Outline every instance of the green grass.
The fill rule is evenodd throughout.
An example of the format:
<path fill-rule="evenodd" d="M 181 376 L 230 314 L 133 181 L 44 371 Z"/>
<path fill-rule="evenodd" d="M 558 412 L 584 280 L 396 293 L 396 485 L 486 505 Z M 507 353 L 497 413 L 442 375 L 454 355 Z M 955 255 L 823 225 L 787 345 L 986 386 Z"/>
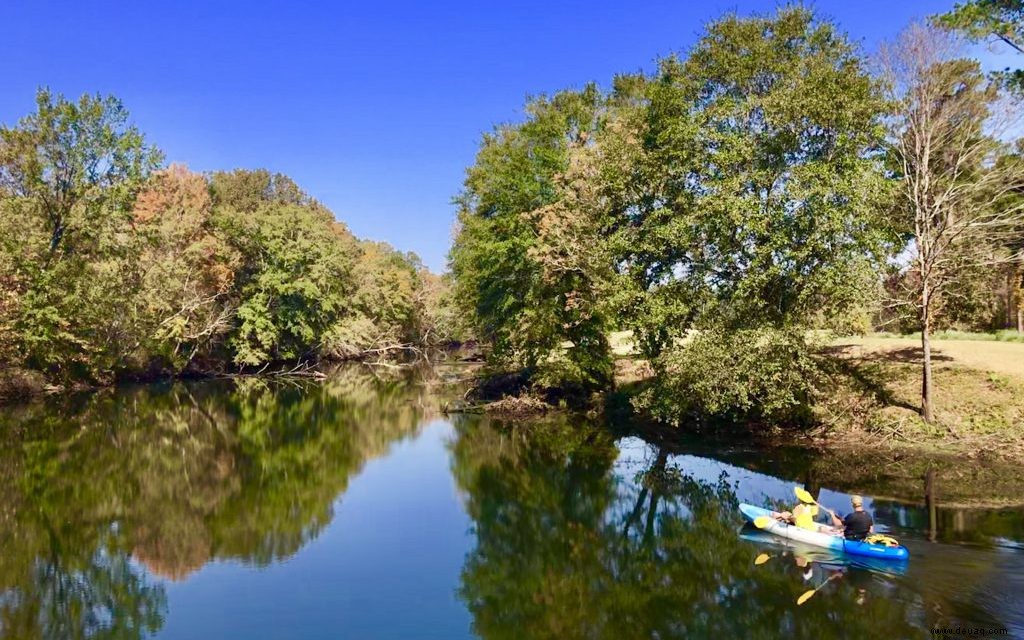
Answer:
<path fill-rule="evenodd" d="M 932 340 L 961 340 L 1011 342 L 1024 343 L 1024 334 L 1011 329 L 1005 329 L 993 332 L 938 331 L 932 334 Z M 900 339 L 908 339 L 921 340 L 920 332 L 905 334 L 898 334 L 887 332 L 869 333 L 869 337 Z"/>
<path fill-rule="evenodd" d="M 1019 459 L 1024 453 L 1024 377 L 1014 370 L 1024 368 L 1024 349 L 1015 344 L 991 345 L 988 350 L 1010 350 L 1014 353 L 969 353 L 979 359 L 973 366 L 966 366 L 961 356 L 937 362 L 934 372 L 934 397 L 935 421 L 928 425 L 919 416 L 921 371 L 916 349 L 873 348 L 869 343 L 865 348 L 858 345 L 842 345 L 830 385 L 817 408 L 821 420 L 834 437 L 879 444 L 917 444 L 971 455 L 981 452 L 999 453 Z M 960 346 L 956 341 L 946 341 L 946 346 Z M 1004 355 L 1007 362 L 996 361 Z"/>

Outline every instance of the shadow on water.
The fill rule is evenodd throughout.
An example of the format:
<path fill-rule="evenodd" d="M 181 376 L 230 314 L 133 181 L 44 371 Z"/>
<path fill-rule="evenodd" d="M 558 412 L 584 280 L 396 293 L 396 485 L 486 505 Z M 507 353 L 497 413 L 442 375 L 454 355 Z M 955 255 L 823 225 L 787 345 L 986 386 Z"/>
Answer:
<path fill-rule="evenodd" d="M 325 382 L 242 380 L 144 386 L 82 396 L 59 403 L 26 405 L 0 416 L 0 636 L 22 638 L 127 638 L 160 635 L 169 619 L 190 618 L 192 629 L 208 628 L 197 611 L 175 606 L 174 594 L 197 583 L 201 568 L 218 562 L 219 591 L 208 615 L 224 617 L 229 594 L 242 591 L 255 574 L 285 567 L 319 539 L 326 548 L 325 561 L 344 556 L 397 558 L 361 574 L 358 585 L 337 582 L 345 567 L 326 567 L 315 598 L 271 583 L 254 607 L 336 611 L 354 593 L 396 599 L 393 585 L 401 584 L 407 597 L 430 601 L 408 577 L 410 550 L 387 547 L 387 535 L 358 538 L 330 535 L 346 496 L 361 495 L 347 517 L 366 521 L 383 509 L 382 498 L 414 506 L 389 510 L 390 525 L 414 532 L 433 518 L 448 518 L 465 536 L 449 559 L 429 565 L 449 578 L 432 581 L 472 624 L 471 632 L 484 638 L 777 637 L 922 637 L 934 626 L 974 625 L 1024 631 L 1024 511 L 973 506 L 965 485 L 933 459 L 840 456 L 792 448 L 695 440 L 664 433 L 614 430 L 567 415 L 509 422 L 463 415 L 427 431 L 444 397 L 420 376 L 383 378 L 359 368 L 344 368 Z M 743 528 L 737 503 L 791 504 L 793 484 L 807 486 L 825 506 L 843 510 L 853 489 L 865 494 L 876 518 L 910 547 L 913 559 L 899 571 L 792 545 Z M 401 440 L 408 444 L 402 458 L 440 474 L 441 482 L 395 485 L 384 470 Z M 416 603 L 402 600 L 371 609 L 412 613 Z M 348 628 L 302 628 L 315 637 L 343 635 Z M 269 635 L 304 637 L 297 626 L 283 626 Z M 340 616 L 308 618 L 351 624 L 352 609 Z M 798 607 L 796 598 L 814 588 L 814 596 Z M 377 474 L 361 473 L 376 458 Z"/>

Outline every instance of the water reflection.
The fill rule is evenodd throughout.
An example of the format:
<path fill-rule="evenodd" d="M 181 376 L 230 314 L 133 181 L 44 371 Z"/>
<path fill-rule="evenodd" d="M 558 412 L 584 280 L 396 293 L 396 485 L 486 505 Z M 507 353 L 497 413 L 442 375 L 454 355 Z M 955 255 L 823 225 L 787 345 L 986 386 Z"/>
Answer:
<path fill-rule="evenodd" d="M 419 376 L 382 378 L 363 369 L 343 369 L 325 382 L 240 380 L 142 387 L 82 396 L 62 403 L 28 405 L 0 416 L 0 636 L 23 638 L 201 637 L 230 634 L 286 637 L 391 636 L 453 637 L 462 630 L 485 638 L 780 637 L 920 637 L 932 626 L 976 625 L 1024 630 L 1024 509 L 971 507 L 966 489 L 943 471 L 936 475 L 930 503 L 922 498 L 924 473 L 935 460 L 899 460 L 909 473 L 874 462 L 799 450 L 699 442 L 642 431 L 625 434 L 579 418 L 560 416 L 508 424 L 475 416 L 439 420 L 440 395 Z M 791 504 L 796 483 L 807 486 L 826 507 L 844 509 L 853 488 L 874 496 L 867 505 L 912 551 L 911 563 L 896 568 L 808 548 L 741 526 L 737 502 Z"/>
<path fill-rule="evenodd" d="M 961 607 L 962 590 L 942 580 L 922 589 L 918 584 L 935 572 L 926 553 L 906 577 L 899 576 L 907 567 L 873 567 L 809 549 L 763 540 L 742 527 L 737 513 L 738 495 L 760 495 L 762 502 L 791 491 L 793 485 L 768 476 L 732 478 L 730 466 L 712 460 L 672 455 L 664 446 L 612 441 L 605 431 L 557 418 L 546 423 L 514 426 L 468 419 L 456 424 L 458 436 L 452 445 L 454 471 L 474 522 L 477 545 L 465 562 L 460 593 L 474 616 L 474 631 L 484 638 L 756 637 L 906 637 L 928 635 L 929 626 L 956 621 L 1004 626 L 1011 617 L 979 602 Z M 984 583 L 986 570 L 966 578 L 962 584 Z M 800 595 L 821 587 L 803 606 L 795 606 Z M 767 550 L 771 561 L 756 565 L 755 557 Z M 1002 572 L 989 560 L 994 578 Z"/>
<path fill-rule="evenodd" d="M 0 634 L 15 637 L 135 637 L 158 631 L 168 610 L 162 579 L 182 580 L 213 559 L 232 559 L 260 567 L 292 556 L 331 522 L 334 501 L 366 461 L 383 453 L 391 442 L 414 433 L 437 406 L 423 387 L 348 369 L 324 383 L 270 382 L 248 379 L 196 385 L 181 384 L 93 394 L 55 408 L 34 404 L 12 411 L 0 426 L 5 441 L 0 452 L 0 490 L 4 496 L 0 531 Z"/>

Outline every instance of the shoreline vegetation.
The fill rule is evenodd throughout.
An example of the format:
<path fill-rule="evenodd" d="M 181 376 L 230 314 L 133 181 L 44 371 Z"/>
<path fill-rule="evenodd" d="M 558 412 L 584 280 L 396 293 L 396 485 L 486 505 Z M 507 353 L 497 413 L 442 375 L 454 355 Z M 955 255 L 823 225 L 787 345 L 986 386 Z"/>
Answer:
<path fill-rule="evenodd" d="M 755 439 L 872 449 L 912 448 L 1024 459 L 1024 186 L 1024 140 L 1017 139 L 1024 85 L 1018 74 L 987 74 L 961 47 L 955 33 L 980 38 L 978 12 L 1002 9 L 974 0 L 907 30 L 872 59 L 836 25 L 803 6 L 786 6 L 769 15 L 726 15 L 711 23 L 689 51 L 659 60 L 655 71 L 616 75 L 606 89 L 594 83 L 529 100 L 522 121 L 486 133 L 455 202 L 458 214 L 447 274 L 433 274 L 412 254 L 356 237 L 328 209 L 286 176 L 259 168 L 197 173 L 164 161 L 113 96 L 86 95 L 74 101 L 41 88 L 34 113 L 0 130 L 0 403 L 43 392 L 107 386 L 122 381 L 241 375 L 318 376 L 321 365 L 352 359 L 394 368 L 401 358 L 468 342 L 483 362 L 471 390 L 447 409 L 522 415 L 558 410 L 613 414 L 707 435 L 740 431 Z M 1000 36 L 1024 39 L 1018 24 Z"/>
<path fill-rule="evenodd" d="M 384 243 L 358 239 L 332 213 L 287 176 L 262 169 L 196 173 L 179 164 L 164 166 L 162 156 L 130 122 L 125 108 L 116 98 L 90 94 L 73 101 L 42 88 L 36 96 L 36 110 L 12 126 L 0 126 L 0 402 L 44 391 L 108 386 L 114 382 L 264 373 L 311 374 L 318 364 L 348 360 L 378 360 L 421 352 L 452 340 L 452 317 L 448 310 L 446 278 L 429 272 L 414 254 L 401 252 Z"/>
<path fill-rule="evenodd" d="M 778 425 L 693 419 L 677 428 L 686 433 L 713 436 L 720 432 L 731 438 L 741 434 L 769 446 L 792 441 L 806 447 L 949 455 L 966 464 L 1002 460 L 1024 460 L 1024 345 L 994 334 L 950 333 L 957 339 L 938 338 L 934 343 L 937 381 L 936 418 L 933 423 L 924 422 L 914 402 L 919 389 L 920 337 L 888 334 L 835 337 L 823 343 L 816 355 L 829 365 L 829 373 L 815 405 L 815 416 L 808 426 L 795 430 Z M 569 410 L 596 415 L 624 410 L 630 420 L 651 420 L 633 408 L 632 402 L 652 380 L 655 371 L 636 352 L 629 332 L 614 332 L 609 339 L 615 354 L 615 390 L 577 403 L 558 402 L 557 394 L 530 392 L 523 376 L 495 376 L 482 373 L 481 386 L 444 409 L 449 412 L 484 413 L 506 418 Z M 987 342 L 978 354 L 978 342 Z"/>
<path fill-rule="evenodd" d="M 594 84 L 531 99 L 520 122 L 499 126 L 483 138 L 458 200 L 458 226 L 450 257 L 455 302 L 489 355 L 480 388 L 469 395 L 469 409 L 521 414 L 556 408 L 623 411 L 636 418 L 705 434 L 740 432 L 753 439 L 789 440 L 875 450 L 904 447 L 944 450 L 971 460 L 986 456 L 1024 457 L 1024 373 L 1018 375 L 1024 324 L 1024 140 L 1018 140 L 1022 115 L 1020 73 L 986 74 L 959 38 L 986 38 L 996 26 L 1008 42 L 1024 45 L 1019 13 L 985 2 L 966 2 L 907 29 L 869 56 L 835 24 L 798 5 L 759 16 L 728 14 L 711 23 L 688 51 L 659 60 L 655 71 L 616 75 L 606 89 Z M 989 333 L 1002 341 L 962 343 L 945 332 Z M 913 339 L 871 337 L 885 332 L 918 336 Z M 631 346 L 624 350 L 616 337 L 629 333 Z"/>

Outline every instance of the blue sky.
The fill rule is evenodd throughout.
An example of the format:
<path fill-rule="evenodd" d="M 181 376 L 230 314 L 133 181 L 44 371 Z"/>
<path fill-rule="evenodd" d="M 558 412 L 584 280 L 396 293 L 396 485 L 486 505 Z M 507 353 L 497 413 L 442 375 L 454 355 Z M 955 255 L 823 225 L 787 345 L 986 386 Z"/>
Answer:
<path fill-rule="evenodd" d="M 726 11 L 765 12 L 777 6 L 769 2 L 609 2 L 408 2 L 374 3 L 312 2 L 53 2 L 15 0 L 2 8 L 0 121 L 8 125 L 32 109 L 35 89 L 42 84 L 72 97 L 85 92 L 113 93 L 122 99 L 149 140 L 164 150 L 169 161 L 183 162 L 195 170 L 264 167 L 291 175 L 304 189 L 327 204 L 358 236 L 388 241 L 399 249 L 416 251 L 433 270 L 443 269 L 455 215 L 450 200 L 458 191 L 482 133 L 498 123 L 518 119 L 526 96 L 597 81 L 606 87 L 615 72 L 651 70 L 657 57 L 686 49 L 697 37 L 703 24 Z M 953 0 L 823 0 L 812 4 L 870 50 L 915 17 L 947 10 Z"/>

